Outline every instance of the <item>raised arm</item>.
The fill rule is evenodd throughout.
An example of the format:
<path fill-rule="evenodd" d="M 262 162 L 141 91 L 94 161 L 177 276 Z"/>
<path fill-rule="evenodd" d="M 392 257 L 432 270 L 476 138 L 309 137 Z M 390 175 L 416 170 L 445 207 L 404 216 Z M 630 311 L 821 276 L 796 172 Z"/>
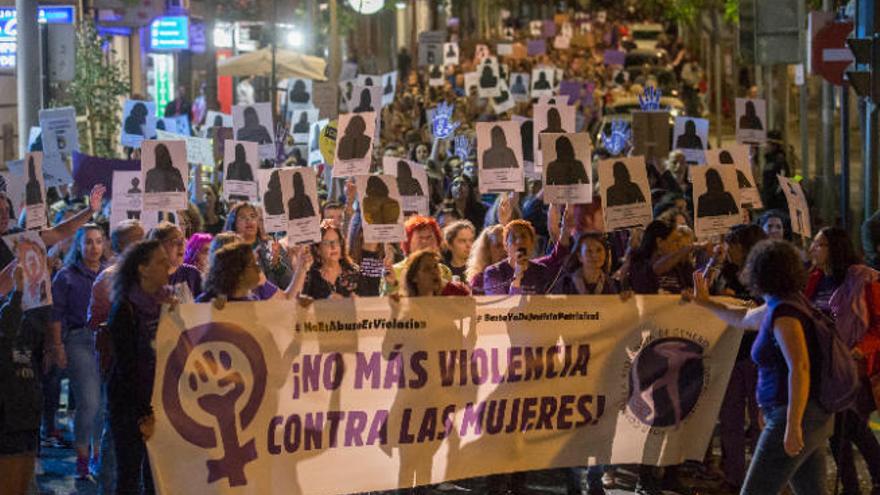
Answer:
<path fill-rule="evenodd" d="M 89 198 L 88 207 L 67 220 L 49 229 L 41 231 L 40 235 L 47 247 L 73 236 L 78 229 L 90 221 L 94 213 L 100 210 L 103 197 L 106 191 L 106 187 L 101 184 L 97 184 L 92 189 Z"/>

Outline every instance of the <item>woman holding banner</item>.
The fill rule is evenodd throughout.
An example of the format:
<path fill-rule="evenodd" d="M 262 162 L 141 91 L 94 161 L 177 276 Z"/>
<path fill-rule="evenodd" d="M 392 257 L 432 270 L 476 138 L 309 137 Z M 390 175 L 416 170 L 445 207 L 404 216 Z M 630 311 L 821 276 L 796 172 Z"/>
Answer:
<path fill-rule="evenodd" d="M 267 237 L 264 232 L 260 215 L 257 209 L 249 203 L 241 202 L 230 208 L 223 231 L 236 233 L 256 251 L 261 268 L 267 279 L 278 287 L 288 287 L 291 281 L 293 273 L 287 261 L 286 250 L 276 241 Z"/>

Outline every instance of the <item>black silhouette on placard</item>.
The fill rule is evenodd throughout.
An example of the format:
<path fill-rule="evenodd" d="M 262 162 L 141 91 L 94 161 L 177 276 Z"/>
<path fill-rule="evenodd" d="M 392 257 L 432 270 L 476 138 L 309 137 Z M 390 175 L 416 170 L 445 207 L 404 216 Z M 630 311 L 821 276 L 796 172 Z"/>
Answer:
<path fill-rule="evenodd" d="M 133 105 L 124 123 L 124 131 L 126 134 L 143 136 L 145 132 L 144 128 L 145 126 L 148 113 L 147 107 L 145 104 L 138 102 Z"/>
<path fill-rule="evenodd" d="M 502 84 L 500 89 L 500 93 L 498 97 L 493 98 L 494 104 L 498 105 L 502 104 L 508 100 L 510 96 L 509 92 L 504 88 L 504 84 Z"/>
<path fill-rule="evenodd" d="M 359 115 L 354 115 L 349 122 L 342 137 L 339 141 L 337 155 L 340 160 L 348 160 L 363 159 L 368 153 L 370 148 L 372 137 L 365 135 L 366 127 L 366 121 Z"/>
<path fill-rule="evenodd" d="M 295 172 L 292 180 L 293 188 L 293 195 L 288 202 L 288 210 L 289 220 L 307 218 L 316 216 L 316 214 L 311 199 L 306 192 L 303 178 L 301 173 Z"/>
<path fill-rule="evenodd" d="M 130 183 L 131 187 L 127 192 L 129 194 L 140 194 L 143 192 L 142 191 L 139 186 L 140 186 L 140 179 L 137 177 L 135 177 L 131 179 Z"/>
<path fill-rule="evenodd" d="M 372 77 L 366 77 L 364 81 L 364 86 L 372 87 L 374 84 Z"/>
<path fill-rule="evenodd" d="M 345 97 L 346 101 L 351 101 L 352 97 L 353 88 L 353 84 L 351 81 L 347 81 L 349 82 L 346 82 L 346 90 Z"/>
<path fill-rule="evenodd" d="M 505 81 L 509 78 L 508 77 L 507 70 L 505 65 L 499 65 L 499 70 L 500 78 Z"/>
<path fill-rule="evenodd" d="M 623 206 L 638 203 L 645 203 L 646 201 L 644 194 L 638 184 L 632 182 L 630 173 L 625 163 L 621 161 L 616 161 L 612 167 L 614 182 L 606 191 L 606 203 L 608 207 Z"/>
<path fill-rule="evenodd" d="M 253 182 L 254 180 L 252 170 L 252 166 L 247 162 L 247 158 L 245 148 L 242 143 L 236 143 L 234 150 L 234 161 L 227 166 L 227 180 L 242 181 Z"/>
<path fill-rule="evenodd" d="M 561 136 L 556 141 L 555 146 L 557 157 L 547 165 L 546 180 L 547 185 L 565 185 L 588 184 L 589 180 L 585 171 L 584 165 L 581 161 L 576 159 L 575 151 L 571 142 L 566 136 Z"/>
<path fill-rule="evenodd" d="M 36 172 L 36 168 L 33 156 L 29 156 L 27 165 L 28 169 L 28 179 L 25 192 L 26 198 L 25 202 L 27 206 L 42 204 L 43 200 L 42 186 L 39 180 Z"/>
<path fill-rule="evenodd" d="M 757 114 L 755 105 L 753 101 L 750 100 L 745 102 L 745 113 L 739 118 L 739 129 L 763 130 L 763 125 Z"/>
<path fill-rule="evenodd" d="M 551 107 L 547 113 L 547 127 L 539 133 L 564 133 L 566 132 L 562 125 L 561 120 L 561 116 L 557 108 Z"/>
<path fill-rule="evenodd" d="M 544 71 L 540 71 L 538 80 L 534 84 L 534 90 L 548 90 L 552 89 L 550 84 L 547 78 L 547 73 Z"/>
<path fill-rule="evenodd" d="M 448 46 L 448 49 L 446 55 L 447 58 L 452 59 L 457 57 L 457 53 L 455 47 L 455 45 L 450 43 Z"/>
<path fill-rule="evenodd" d="M 510 89 L 512 93 L 517 95 L 524 94 L 527 92 L 524 82 L 522 74 L 518 74 L 515 78 L 514 84 Z"/>
<path fill-rule="evenodd" d="M 223 127 L 223 116 L 218 114 L 214 116 L 213 125 L 212 127 Z"/>
<path fill-rule="evenodd" d="M 155 167 L 148 171 L 146 175 L 145 188 L 145 193 L 185 192 L 185 185 L 180 171 L 174 166 L 170 152 L 165 144 L 156 144 L 154 152 L 155 163 Z"/>
<path fill-rule="evenodd" d="M 436 66 L 432 66 L 429 77 L 432 79 L 441 79 L 443 76 L 442 71 L 441 73 L 440 67 L 435 65 Z"/>
<path fill-rule="evenodd" d="M 533 120 L 527 120 L 522 123 L 520 130 L 523 153 L 523 160 L 527 162 L 534 162 L 534 138 L 533 134 L 534 130 L 534 125 Z"/>
<path fill-rule="evenodd" d="M 301 112 L 298 120 L 296 124 L 294 124 L 293 131 L 294 134 L 305 134 L 309 133 L 310 124 L 308 118 L 308 112 L 306 111 Z"/>
<path fill-rule="evenodd" d="M 283 195 L 281 187 L 279 172 L 276 170 L 271 172 L 266 191 L 263 195 L 263 204 L 266 214 L 270 216 L 284 215 L 283 202 Z"/>
<path fill-rule="evenodd" d="M 726 191 L 721 177 L 717 170 L 710 168 L 705 172 L 706 192 L 698 197 L 697 217 L 705 217 L 735 215 L 739 213 L 738 207 L 732 194 Z"/>
<path fill-rule="evenodd" d="M 164 117 L 163 119 L 159 119 L 156 124 L 156 129 L 158 130 L 167 131 L 167 128 Z"/>
<path fill-rule="evenodd" d="M 393 77 L 390 76 L 386 79 L 386 83 L 384 87 L 384 94 L 386 95 L 393 94 L 394 90 L 393 81 L 392 82 Z"/>
<path fill-rule="evenodd" d="M 686 120 L 684 128 L 684 133 L 679 136 L 676 140 L 676 148 L 683 149 L 696 149 L 703 150 L 703 144 L 702 140 L 696 131 L 696 125 L 694 120 Z"/>
<path fill-rule="evenodd" d="M 491 146 L 483 154 L 483 160 L 482 165 L 484 169 L 492 169 L 515 168 L 518 166 L 515 154 L 513 150 L 507 146 L 507 140 L 503 128 L 496 125 L 491 130 Z"/>
<path fill-rule="evenodd" d="M 364 88 L 361 92 L 360 96 L 360 100 L 358 106 L 354 108 L 353 113 L 358 113 L 371 112 L 375 111 L 372 101 L 371 90 L 368 88 Z"/>
<path fill-rule="evenodd" d="M 260 144 L 271 144 L 273 141 L 271 135 L 265 126 L 261 124 L 256 110 L 253 106 L 248 106 L 243 110 L 244 126 L 237 130 L 236 136 L 236 140 L 256 142 Z"/>
<path fill-rule="evenodd" d="M 491 66 L 487 65 L 484 65 L 482 71 L 479 84 L 480 88 L 496 88 L 499 79 L 495 76 Z"/>
<path fill-rule="evenodd" d="M 433 47 L 428 47 L 426 55 L 426 60 L 428 65 L 433 65 L 436 61 L 436 57 L 434 52 Z"/>
<path fill-rule="evenodd" d="M 413 177 L 411 167 L 406 161 L 401 160 L 397 162 L 397 183 L 399 192 L 401 196 L 425 196 L 421 185 L 418 180 Z"/>
<path fill-rule="evenodd" d="M 310 94 L 306 90 L 306 85 L 304 80 L 297 79 L 294 83 L 291 91 L 289 97 L 290 103 L 304 104 L 309 103 L 311 98 Z"/>
<path fill-rule="evenodd" d="M 369 224 L 393 224 L 397 223 L 401 208 L 399 202 L 389 196 L 389 190 L 386 184 L 380 177 L 374 176 L 370 176 L 367 181 L 366 191 L 363 200 L 363 212 L 364 220 Z"/>
<path fill-rule="evenodd" d="M 126 218 L 130 220 L 140 220 L 140 218 L 141 212 L 136 210 L 127 210 L 126 213 Z"/>
<path fill-rule="evenodd" d="M 301 148 L 298 146 L 293 148 L 291 152 L 291 158 L 295 166 L 305 166 L 307 165 L 302 153 Z"/>
<path fill-rule="evenodd" d="M 738 168 L 736 170 L 738 185 L 739 189 L 745 189 L 753 187 L 748 179 L 744 173 Z M 729 165 L 735 165 L 734 160 L 730 152 L 726 150 L 722 150 L 718 155 L 718 159 L 720 164 Z"/>

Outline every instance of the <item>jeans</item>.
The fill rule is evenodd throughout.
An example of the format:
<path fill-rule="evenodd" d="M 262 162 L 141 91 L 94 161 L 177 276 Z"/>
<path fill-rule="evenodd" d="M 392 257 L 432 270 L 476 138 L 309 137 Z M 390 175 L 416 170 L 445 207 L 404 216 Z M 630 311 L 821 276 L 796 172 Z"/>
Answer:
<path fill-rule="evenodd" d="M 824 454 L 824 448 L 830 438 L 833 426 L 832 416 L 823 409 L 814 401 L 810 400 L 805 409 L 802 423 L 804 447 L 800 454 L 789 458 L 784 449 L 784 439 L 787 415 L 787 406 L 783 405 L 765 409 L 764 413 L 766 425 L 761 434 L 743 486 L 740 495 L 776 495 L 788 482 L 796 495 L 822 495 L 826 494 L 825 476 L 826 470 Z"/>
<path fill-rule="evenodd" d="M 861 453 L 867 466 L 874 486 L 880 485 L 880 444 L 868 426 L 867 419 L 860 417 L 858 413 L 852 410 L 846 410 L 836 414 L 834 434 L 831 438 L 831 449 L 838 468 L 838 472 L 843 488 L 843 494 L 859 494 L 859 480 L 853 455 L 851 444 L 855 445 Z"/>
<path fill-rule="evenodd" d="M 101 383 L 95 347 L 95 336 L 92 330 L 85 328 L 68 330 L 64 338 L 64 343 L 68 361 L 68 372 L 72 390 L 76 400 L 76 411 L 74 419 L 74 427 L 75 447 L 80 452 L 87 452 L 90 446 L 98 447 L 100 443 L 100 432 L 103 421 L 101 407 Z"/>
<path fill-rule="evenodd" d="M 107 400 L 103 400 L 101 405 L 105 412 L 104 422 L 101 435 L 100 462 L 98 470 L 98 493 L 102 495 L 114 495 L 116 492 L 116 457 L 110 421 L 110 415 L 106 405 Z M 106 381 L 103 386 L 104 394 L 106 398 Z"/>
<path fill-rule="evenodd" d="M 146 447 L 142 438 L 137 418 L 132 414 L 110 407 L 110 422 L 114 444 L 116 465 L 116 495 L 127 495 L 154 494 L 154 487 Z"/>
<path fill-rule="evenodd" d="M 42 425 L 43 435 L 47 437 L 57 431 L 56 416 L 60 401 L 61 386 L 61 382 L 63 371 L 53 365 L 47 373 L 42 375 L 43 405 Z"/>

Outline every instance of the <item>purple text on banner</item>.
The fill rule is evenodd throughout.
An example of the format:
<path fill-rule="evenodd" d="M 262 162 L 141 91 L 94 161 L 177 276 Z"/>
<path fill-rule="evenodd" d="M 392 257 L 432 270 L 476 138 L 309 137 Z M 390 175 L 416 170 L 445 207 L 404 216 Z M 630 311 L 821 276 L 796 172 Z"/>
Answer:
<path fill-rule="evenodd" d="M 107 189 L 106 197 L 112 197 L 112 177 L 114 171 L 138 171 L 142 168 L 140 160 L 129 160 L 95 157 L 74 151 L 72 156 L 74 187 L 74 195 L 81 196 L 89 193 L 94 185 L 103 184 Z"/>
<path fill-rule="evenodd" d="M 543 38 L 538 40 L 528 40 L 527 52 L 529 57 L 543 55 L 546 53 L 546 42 Z"/>
<path fill-rule="evenodd" d="M 604 50 L 604 65 L 624 65 L 626 53 L 618 50 Z"/>
<path fill-rule="evenodd" d="M 552 20 L 544 20 L 542 28 L 542 36 L 545 38 L 550 38 L 556 36 L 557 28 L 555 22 Z"/>

